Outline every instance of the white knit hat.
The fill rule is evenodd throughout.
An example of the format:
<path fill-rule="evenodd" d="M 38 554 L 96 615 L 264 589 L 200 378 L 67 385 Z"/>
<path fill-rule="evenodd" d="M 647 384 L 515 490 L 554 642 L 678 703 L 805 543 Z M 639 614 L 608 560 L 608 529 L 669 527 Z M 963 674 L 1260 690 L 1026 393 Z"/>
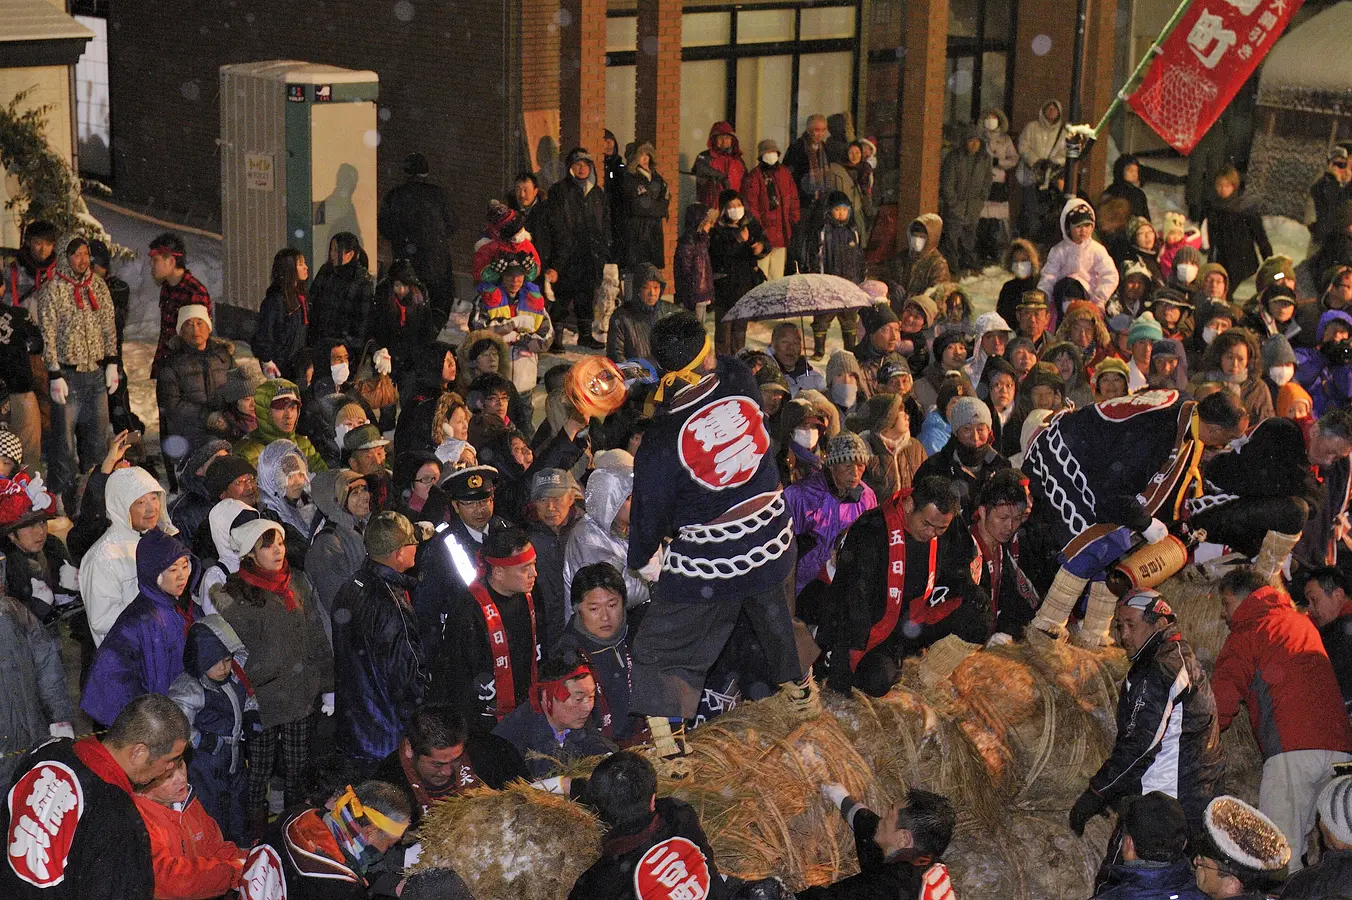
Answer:
<path fill-rule="evenodd" d="M 179 308 L 177 318 L 176 331 L 180 330 L 185 322 L 191 319 L 199 319 L 205 322 L 210 329 L 212 325 L 210 314 L 206 306 L 199 304 L 190 304 Z"/>
<path fill-rule="evenodd" d="M 1317 808 L 1320 818 L 1328 832 L 1341 843 L 1352 844 L 1352 775 L 1345 775 L 1334 779 L 1326 785 L 1320 794 L 1317 803 Z"/>
<path fill-rule="evenodd" d="M 230 531 L 230 537 L 231 549 L 240 557 L 246 556 L 254 550 L 260 538 L 269 531 L 275 530 L 284 537 L 284 530 L 279 524 L 271 520 L 258 517 L 248 519 L 233 525 Z"/>

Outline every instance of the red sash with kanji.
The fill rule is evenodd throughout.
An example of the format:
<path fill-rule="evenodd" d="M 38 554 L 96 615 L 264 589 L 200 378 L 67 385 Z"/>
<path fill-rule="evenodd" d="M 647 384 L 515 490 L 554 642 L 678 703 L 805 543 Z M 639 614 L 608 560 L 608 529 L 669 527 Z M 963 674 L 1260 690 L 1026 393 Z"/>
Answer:
<path fill-rule="evenodd" d="M 870 629 L 864 650 L 850 650 L 850 665 L 852 672 L 864 656 L 884 641 L 893 631 L 899 621 L 904 601 L 906 557 L 906 541 L 905 514 L 901 504 L 908 492 L 900 492 L 881 506 L 888 536 L 887 600 L 883 617 Z M 909 612 L 909 619 L 925 625 L 930 622 L 928 601 L 934 589 L 937 571 L 938 538 L 931 540 L 929 546 L 928 575 L 924 592 L 921 596 L 912 601 Z M 947 610 L 932 620 L 937 621 L 947 614 Z"/>
<path fill-rule="evenodd" d="M 496 718 L 500 721 L 516 707 L 514 683 L 514 674 L 512 670 L 508 637 L 502 617 L 487 588 L 478 580 L 469 586 L 470 593 L 478 603 L 486 625 L 492 654 L 495 690 Z M 530 617 L 532 642 L 530 684 L 537 682 L 536 626 L 535 612 L 531 596 L 528 592 L 525 596 Z"/>

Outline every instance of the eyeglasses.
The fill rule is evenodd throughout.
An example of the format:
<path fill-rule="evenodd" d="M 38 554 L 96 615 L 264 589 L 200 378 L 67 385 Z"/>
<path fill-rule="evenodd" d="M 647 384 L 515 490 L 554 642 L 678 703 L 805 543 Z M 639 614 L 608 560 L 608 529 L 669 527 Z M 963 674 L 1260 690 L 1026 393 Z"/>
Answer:
<path fill-rule="evenodd" d="M 492 504 L 493 500 L 492 495 L 481 499 L 464 501 L 460 500 L 455 501 L 456 505 L 472 509 L 477 508 L 483 508 Z"/>
<path fill-rule="evenodd" d="M 414 479 L 415 483 L 427 485 L 435 484 L 439 480 L 439 476 L 435 475 L 429 475 L 427 476 L 421 476 Z"/>
<path fill-rule="evenodd" d="M 255 476 L 246 474 L 238 477 L 231 483 L 234 484 L 244 486 L 253 486 L 257 484 Z"/>

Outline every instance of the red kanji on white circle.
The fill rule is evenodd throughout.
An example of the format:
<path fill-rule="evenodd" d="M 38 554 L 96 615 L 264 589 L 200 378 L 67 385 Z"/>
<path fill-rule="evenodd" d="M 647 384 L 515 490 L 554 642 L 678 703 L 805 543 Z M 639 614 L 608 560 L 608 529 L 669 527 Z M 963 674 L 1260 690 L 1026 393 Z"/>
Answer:
<path fill-rule="evenodd" d="M 683 837 L 672 837 L 656 844 L 644 853 L 635 869 L 634 882 L 635 892 L 639 900 L 704 900 L 708 897 L 711 881 L 707 861 L 697 845 Z"/>
<path fill-rule="evenodd" d="M 54 760 L 40 763 L 26 773 L 15 783 L 8 796 L 10 827 L 7 837 L 7 854 L 11 869 L 19 878 L 40 888 L 52 887 L 63 881 L 71 847 L 84 806 L 82 788 L 78 778 L 69 766 Z"/>
<path fill-rule="evenodd" d="M 252 849 L 246 858 L 241 878 L 240 891 L 241 900 L 286 900 L 287 890 L 284 870 L 281 859 L 274 848 L 266 844 L 260 844 Z"/>
<path fill-rule="evenodd" d="M 1172 389 L 1155 389 L 1141 392 L 1101 402 L 1094 407 L 1104 419 L 1111 421 L 1124 421 L 1138 415 L 1167 408 L 1173 405 L 1179 398 L 1179 391 Z"/>
<path fill-rule="evenodd" d="M 735 396 L 713 402 L 691 416 L 684 425 L 678 441 L 680 461 L 693 478 L 716 491 L 746 484 L 756 473 L 769 446 L 769 440 L 758 405 L 748 397 Z"/>

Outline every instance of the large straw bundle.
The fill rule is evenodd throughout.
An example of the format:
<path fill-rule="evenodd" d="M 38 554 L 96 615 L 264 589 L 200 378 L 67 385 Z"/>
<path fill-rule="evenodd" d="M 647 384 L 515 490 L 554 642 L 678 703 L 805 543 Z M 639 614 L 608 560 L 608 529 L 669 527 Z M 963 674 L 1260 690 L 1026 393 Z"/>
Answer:
<path fill-rule="evenodd" d="M 1053 817 L 1035 816 L 1015 811 L 997 826 L 980 826 L 960 820 L 954 839 L 944 857 L 959 896 L 964 899 L 975 897 L 1003 900 L 1064 900 L 1093 896 L 1094 876 L 1103 856 L 1115 821 L 1109 817 L 1097 817 L 1089 822 L 1083 839 L 1070 832 L 1063 816 Z"/>

